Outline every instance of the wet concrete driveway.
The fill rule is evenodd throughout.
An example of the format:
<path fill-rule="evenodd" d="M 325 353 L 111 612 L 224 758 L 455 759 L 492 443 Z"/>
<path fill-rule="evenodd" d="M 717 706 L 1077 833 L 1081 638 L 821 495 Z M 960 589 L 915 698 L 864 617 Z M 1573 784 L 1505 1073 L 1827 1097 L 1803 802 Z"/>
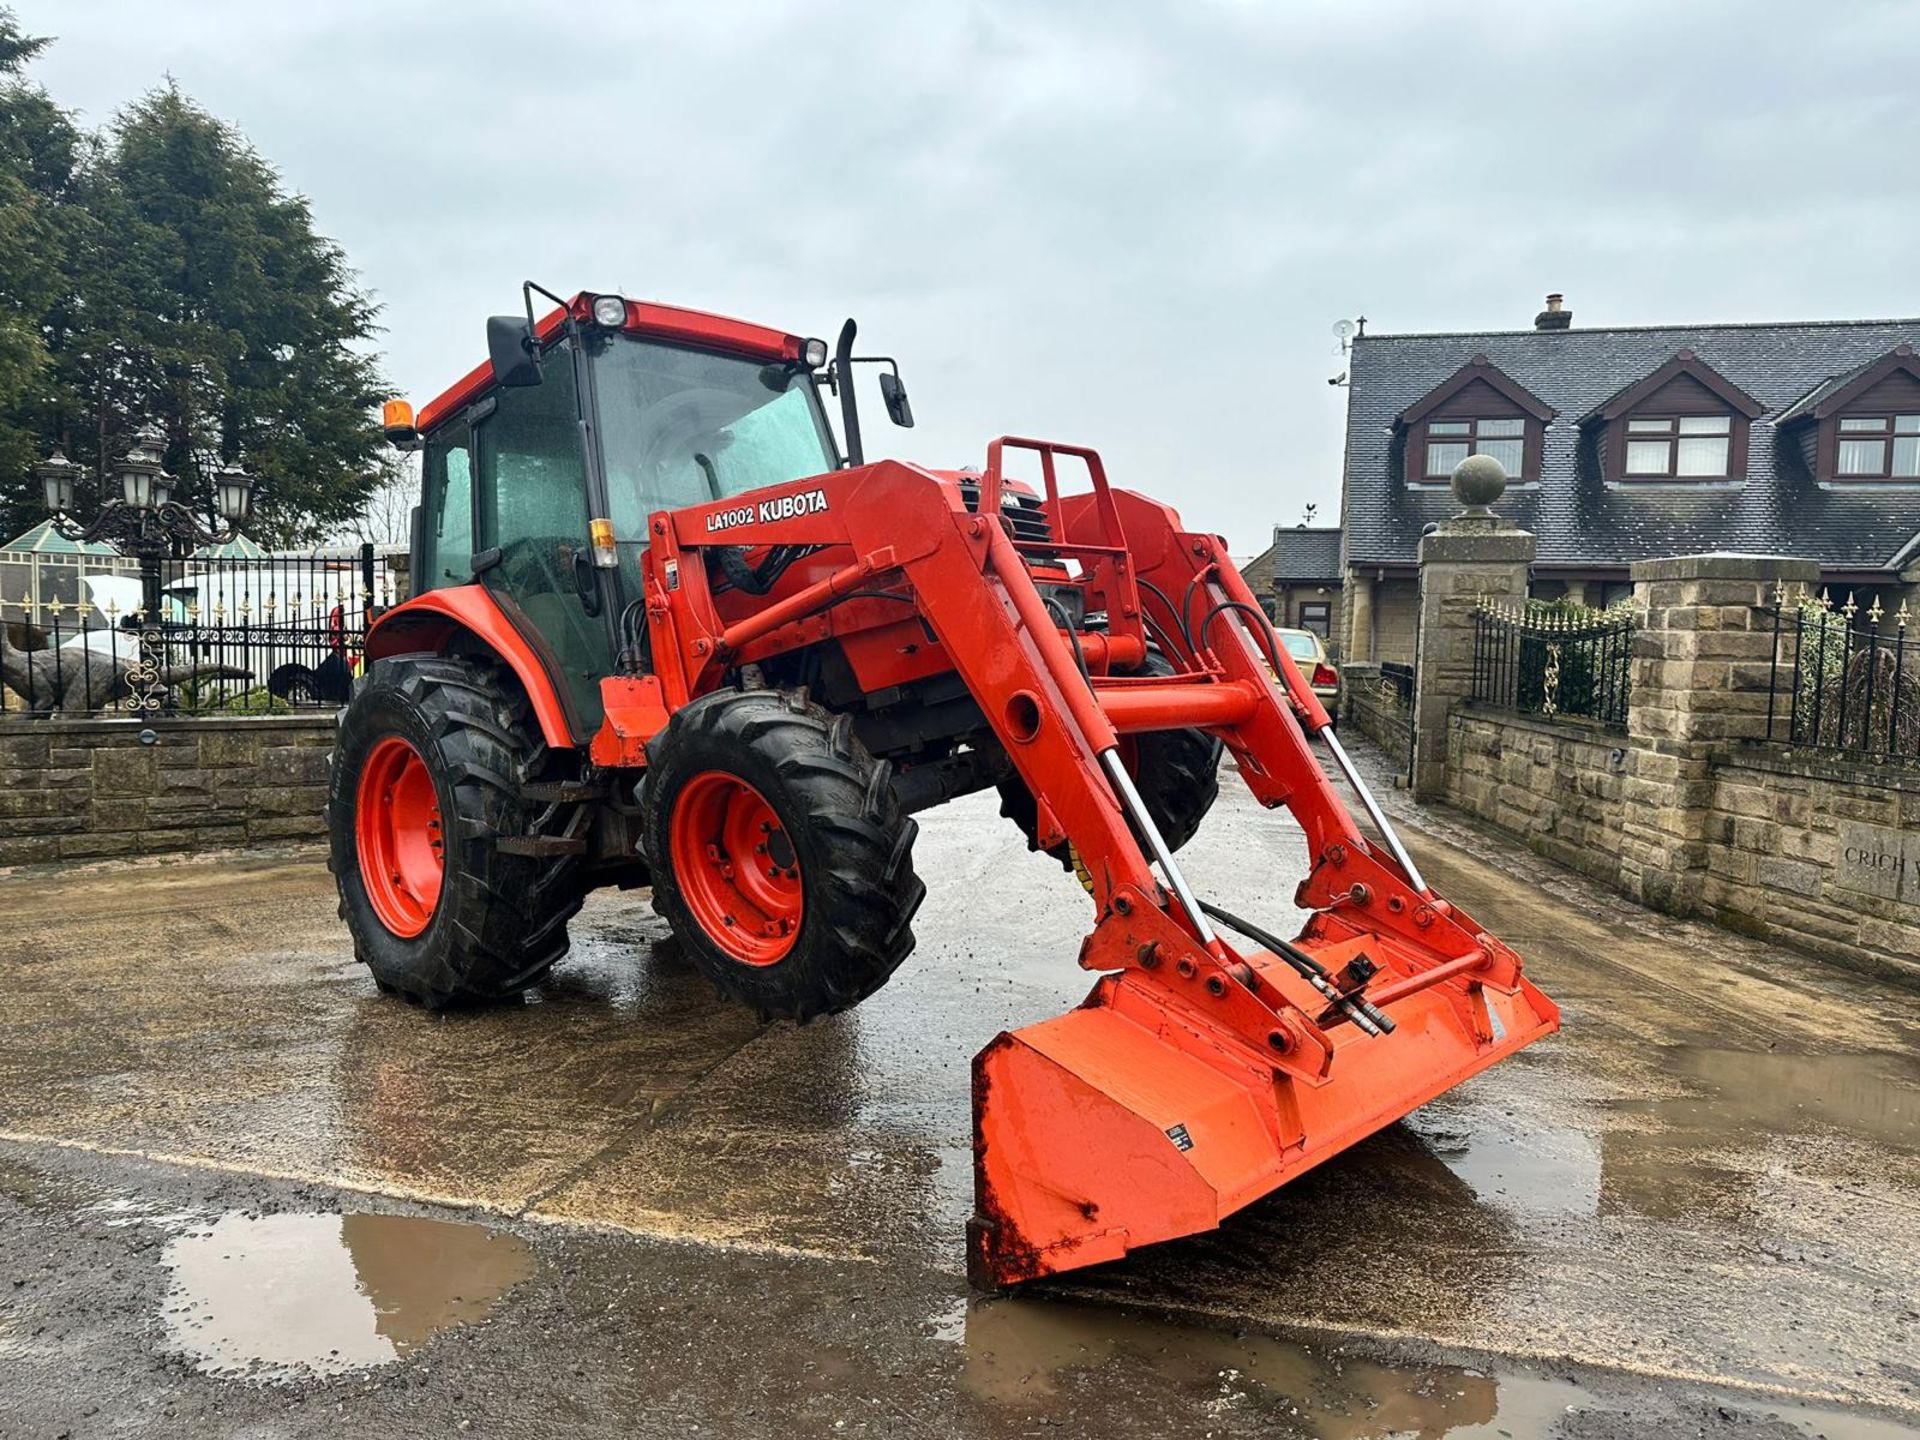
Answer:
<path fill-rule="evenodd" d="M 1567 1028 L 1204 1236 L 999 1300 L 970 1299 L 959 1252 L 969 1200 L 968 1060 L 996 1031 L 1059 1012 L 1088 988 L 1071 961 L 1089 917 L 1080 891 L 977 798 L 925 816 L 916 860 L 930 887 L 915 956 L 859 1011 L 803 1029 L 757 1025 L 680 968 L 642 894 L 595 896 L 576 925 L 573 955 L 524 1005 L 438 1018 L 380 997 L 347 950 L 326 872 L 314 853 L 13 874 L 0 889 L 0 1434 L 716 1434 L 1495 1436 L 1920 1434 L 1920 997 L 1752 943 L 1628 909 L 1444 813 L 1406 815 L 1428 878 L 1522 951 Z M 1296 830 L 1231 791 L 1188 854 L 1197 886 L 1283 924 L 1303 853 Z"/>

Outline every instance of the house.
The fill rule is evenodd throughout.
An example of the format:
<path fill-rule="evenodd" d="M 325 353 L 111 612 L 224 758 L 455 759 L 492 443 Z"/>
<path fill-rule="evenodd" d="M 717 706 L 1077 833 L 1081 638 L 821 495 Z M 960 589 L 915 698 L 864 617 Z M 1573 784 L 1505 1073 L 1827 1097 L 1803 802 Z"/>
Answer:
<path fill-rule="evenodd" d="M 1269 588 L 1273 598 L 1273 612 L 1277 625 L 1311 631 L 1337 645 L 1342 594 L 1341 531 L 1338 527 L 1275 527 Z"/>
<path fill-rule="evenodd" d="M 1920 319 L 1595 328 L 1581 331 L 1555 294 L 1529 330 L 1357 336 L 1352 346 L 1343 497 L 1345 653 L 1350 659 L 1409 660 L 1413 652 L 1417 545 L 1424 528 L 1454 513 L 1449 473 L 1469 453 L 1493 454 L 1511 477 L 1498 511 L 1539 537 L 1532 593 L 1604 605 L 1627 593 L 1632 562 L 1721 549 L 1817 559 L 1829 588 L 1896 603 L 1920 571 Z"/>

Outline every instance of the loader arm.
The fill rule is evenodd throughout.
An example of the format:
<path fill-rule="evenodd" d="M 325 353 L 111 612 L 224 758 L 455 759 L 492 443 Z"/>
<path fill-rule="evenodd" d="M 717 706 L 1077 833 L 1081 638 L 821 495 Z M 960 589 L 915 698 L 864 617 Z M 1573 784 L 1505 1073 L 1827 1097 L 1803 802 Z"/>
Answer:
<path fill-rule="evenodd" d="M 670 710 L 711 689 L 743 658 L 815 642 L 832 632 L 835 611 L 880 591 L 911 599 L 1037 801 L 1041 843 L 1067 840 L 1084 868 L 1097 919 L 1078 958 L 1102 976 L 1081 1008 L 994 1039 L 975 1060 L 977 1215 L 970 1229 L 969 1267 L 979 1281 L 1000 1285 L 1116 1257 L 1138 1245 L 1210 1228 L 1237 1209 L 1558 1026 L 1558 1010 L 1521 975 L 1518 957 L 1427 887 L 1360 785 L 1383 836 L 1363 835 L 1312 752 L 1329 720 L 1215 538 L 1185 531 L 1171 509 L 1111 487 L 1091 450 L 1008 437 L 991 445 L 977 513 L 934 475 L 891 460 L 651 518 L 644 589 L 658 680 Z M 1255 798 L 1290 811 L 1306 836 L 1311 870 L 1293 898 L 1308 919 L 1290 943 L 1194 892 L 1142 807 L 1118 755 L 1119 734 L 1198 726 L 1223 740 Z M 1109 615 L 1100 655 L 1140 654 L 1151 641 L 1175 667 L 1171 676 L 1109 674 L 1044 602 L 999 504 L 1006 449 L 1030 449 L 1040 458 L 1053 537 L 1044 548 L 1076 565 L 1092 608 Z M 853 558 L 836 572 L 731 624 L 716 609 L 703 551 L 716 546 L 845 546 Z M 1055 471 L 1059 455 L 1085 462 L 1093 490 L 1062 497 Z M 1259 943 L 1231 943 L 1215 923 Z"/>

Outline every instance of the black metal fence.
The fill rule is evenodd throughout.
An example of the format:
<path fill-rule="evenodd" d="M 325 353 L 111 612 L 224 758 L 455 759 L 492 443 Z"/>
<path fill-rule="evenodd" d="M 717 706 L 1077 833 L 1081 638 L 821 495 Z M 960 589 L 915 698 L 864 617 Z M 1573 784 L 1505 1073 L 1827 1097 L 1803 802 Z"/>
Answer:
<path fill-rule="evenodd" d="M 1835 752 L 1882 764 L 1920 764 L 1920 643 L 1909 633 L 1918 618 L 1910 615 L 1905 602 L 1890 616 L 1877 598 L 1863 610 L 1851 595 L 1837 608 L 1828 594 L 1791 600 L 1780 591 L 1773 610 L 1775 659 L 1768 713 L 1768 739 L 1796 747 Z"/>
<path fill-rule="evenodd" d="M 78 600 L 0 602 L 0 716 L 254 714 L 343 704 L 362 663 L 363 638 L 370 619 L 396 600 L 396 578 L 371 544 L 299 556 L 191 559 L 147 564 L 137 577 L 119 573 L 82 574 Z"/>
<path fill-rule="evenodd" d="M 1634 622 L 1630 611 L 1595 612 L 1563 604 L 1529 601 L 1522 604 L 1485 603 L 1475 614 L 1472 699 L 1519 713 L 1587 718 L 1619 731 L 1626 728 L 1631 685 L 1630 668 Z"/>

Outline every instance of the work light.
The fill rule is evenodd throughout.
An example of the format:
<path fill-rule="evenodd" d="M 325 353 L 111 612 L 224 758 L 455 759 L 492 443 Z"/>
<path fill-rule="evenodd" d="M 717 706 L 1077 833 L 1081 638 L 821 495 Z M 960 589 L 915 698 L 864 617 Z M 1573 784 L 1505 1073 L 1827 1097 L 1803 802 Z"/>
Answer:
<path fill-rule="evenodd" d="M 627 301 L 619 295 L 601 295 L 594 298 L 591 308 L 592 316 L 596 324 L 608 328 L 622 328 L 626 323 Z"/>
<path fill-rule="evenodd" d="M 802 348 L 802 359 L 809 369 L 818 369 L 825 365 L 828 357 L 827 343 L 821 338 L 810 338 L 803 341 Z"/>

